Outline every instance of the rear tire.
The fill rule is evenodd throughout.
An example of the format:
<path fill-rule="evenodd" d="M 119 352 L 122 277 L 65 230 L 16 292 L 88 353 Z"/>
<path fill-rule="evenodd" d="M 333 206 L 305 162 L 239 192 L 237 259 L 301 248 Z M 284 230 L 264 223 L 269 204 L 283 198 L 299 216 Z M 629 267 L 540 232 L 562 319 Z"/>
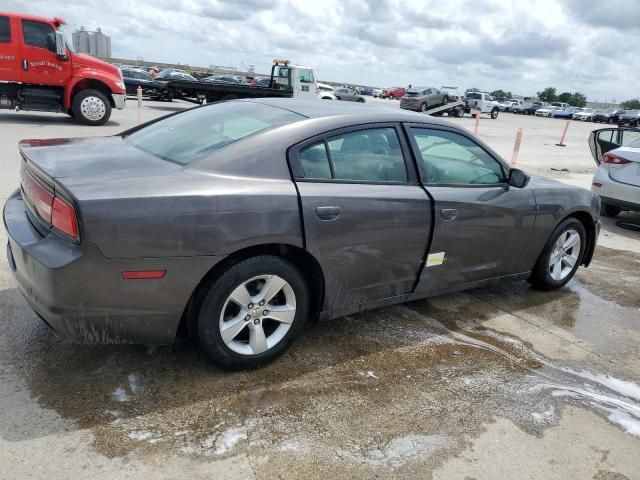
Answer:
<path fill-rule="evenodd" d="M 266 364 L 284 353 L 305 325 L 309 312 L 309 293 L 305 279 L 296 267 L 281 257 L 264 255 L 246 259 L 230 267 L 221 275 L 203 287 L 205 292 L 201 305 L 196 314 L 197 331 L 200 344 L 210 360 L 224 369 L 237 370 L 252 369 Z M 284 283 L 282 287 L 273 286 L 274 295 L 270 297 L 263 290 L 271 280 Z M 284 318 L 284 312 L 277 307 L 286 308 L 288 321 L 274 320 L 273 314 Z M 263 292 L 266 296 L 264 302 L 260 303 Z M 223 330 L 227 335 L 223 340 Z M 233 329 L 234 335 L 228 330 Z"/>
<path fill-rule="evenodd" d="M 584 255 L 587 237 L 584 225 L 577 218 L 571 217 L 561 222 L 554 230 L 550 236 L 532 271 L 529 281 L 534 288 L 542 290 L 551 290 L 563 287 L 574 275 L 581 263 Z M 578 242 L 567 248 L 570 243 L 569 239 L 573 239 L 574 235 L 578 235 Z M 558 270 L 557 264 L 561 265 Z"/>
<path fill-rule="evenodd" d="M 605 217 L 612 218 L 616 217 L 622 210 L 620 207 L 603 203 L 601 207 L 601 214 L 605 216 Z"/>
<path fill-rule="evenodd" d="M 97 90 L 87 89 L 81 91 L 74 96 L 72 103 L 72 107 L 74 118 L 82 124 L 95 126 L 102 125 L 108 121 L 110 117 L 112 108 L 109 99 L 101 92 Z"/>

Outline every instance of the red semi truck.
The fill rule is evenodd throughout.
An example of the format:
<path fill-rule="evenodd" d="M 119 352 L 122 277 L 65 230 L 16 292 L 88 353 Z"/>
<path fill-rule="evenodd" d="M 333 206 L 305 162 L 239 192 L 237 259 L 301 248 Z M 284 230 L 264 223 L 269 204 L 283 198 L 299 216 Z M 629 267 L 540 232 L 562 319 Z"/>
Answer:
<path fill-rule="evenodd" d="M 66 113 L 82 123 L 89 125 L 102 125 L 109 119 L 113 108 L 122 109 L 125 104 L 125 88 L 121 72 L 117 67 L 87 55 L 76 53 L 63 32 L 64 20 L 56 17 L 52 19 L 9 12 L 0 12 L 0 109 L 39 111 Z"/>

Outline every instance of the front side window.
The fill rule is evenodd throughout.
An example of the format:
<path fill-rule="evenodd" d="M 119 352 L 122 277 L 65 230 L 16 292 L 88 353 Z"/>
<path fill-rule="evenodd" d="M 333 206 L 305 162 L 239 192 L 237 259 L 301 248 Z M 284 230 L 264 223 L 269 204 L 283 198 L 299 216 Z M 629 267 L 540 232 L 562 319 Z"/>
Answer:
<path fill-rule="evenodd" d="M 135 147 L 159 158 L 183 165 L 189 164 L 227 145 L 265 130 L 296 122 L 306 118 L 296 113 L 274 107 L 253 103 L 224 102 L 186 111 L 151 124 L 126 136 L 125 141 Z"/>
<path fill-rule="evenodd" d="M 401 148 L 395 129 L 390 127 L 385 127 L 351 132 L 329 138 L 327 142 L 335 179 L 344 180 L 394 182 L 407 182 L 407 172 Z"/>
<path fill-rule="evenodd" d="M 11 41 L 10 28 L 10 22 L 8 17 L 4 16 L 0 16 L 0 43 L 8 43 Z"/>
<path fill-rule="evenodd" d="M 411 131 L 419 150 L 427 177 L 426 183 L 439 185 L 453 185 L 498 184 L 504 182 L 504 173 L 500 164 L 481 147 L 471 140 L 464 136 L 453 132 L 419 128 L 412 128 Z"/>
<path fill-rule="evenodd" d="M 43 48 L 55 53 L 56 52 L 55 31 L 49 24 L 41 22 L 26 20 L 22 20 L 23 35 L 25 44 L 36 47 Z"/>

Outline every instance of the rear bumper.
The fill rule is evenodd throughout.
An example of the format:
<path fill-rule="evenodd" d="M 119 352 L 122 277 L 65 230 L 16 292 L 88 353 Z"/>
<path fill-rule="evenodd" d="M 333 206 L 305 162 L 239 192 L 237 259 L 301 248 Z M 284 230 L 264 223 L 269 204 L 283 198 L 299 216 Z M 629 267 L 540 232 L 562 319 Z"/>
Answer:
<path fill-rule="evenodd" d="M 112 98 L 116 109 L 124 109 L 126 104 L 126 94 L 112 94 Z"/>
<path fill-rule="evenodd" d="M 35 229 L 26 215 L 24 203 L 18 190 L 6 201 L 3 217 L 8 234 L 7 257 L 19 289 L 35 312 L 63 339 L 80 343 L 127 343 L 164 344 L 173 342 L 181 318 L 193 290 L 207 270 L 197 266 L 196 260 L 202 263 L 202 257 L 157 259 L 106 259 L 96 246 L 91 244 L 74 245 L 52 234 L 43 236 Z M 134 270 L 156 270 L 167 269 L 166 278 L 149 280 L 122 280 L 122 271 Z"/>
<path fill-rule="evenodd" d="M 592 182 L 591 191 L 601 197 L 602 202 L 609 205 L 618 206 L 626 210 L 640 211 L 640 187 L 618 182 L 611 178 L 605 166 L 599 166 L 594 175 Z M 602 187 L 597 187 L 592 183 L 600 183 Z"/>

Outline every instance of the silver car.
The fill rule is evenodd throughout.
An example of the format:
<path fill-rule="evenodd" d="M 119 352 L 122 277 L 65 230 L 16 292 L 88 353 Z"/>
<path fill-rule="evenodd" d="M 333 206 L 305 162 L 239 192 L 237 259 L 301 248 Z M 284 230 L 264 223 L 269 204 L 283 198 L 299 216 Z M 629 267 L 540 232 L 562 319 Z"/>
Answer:
<path fill-rule="evenodd" d="M 405 95 L 401 98 L 400 105 L 402 109 L 425 112 L 426 111 L 437 106 L 442 106 L 449 102 L 449 94 L 434 87 L 415 87 L 408 89 Z"/>

